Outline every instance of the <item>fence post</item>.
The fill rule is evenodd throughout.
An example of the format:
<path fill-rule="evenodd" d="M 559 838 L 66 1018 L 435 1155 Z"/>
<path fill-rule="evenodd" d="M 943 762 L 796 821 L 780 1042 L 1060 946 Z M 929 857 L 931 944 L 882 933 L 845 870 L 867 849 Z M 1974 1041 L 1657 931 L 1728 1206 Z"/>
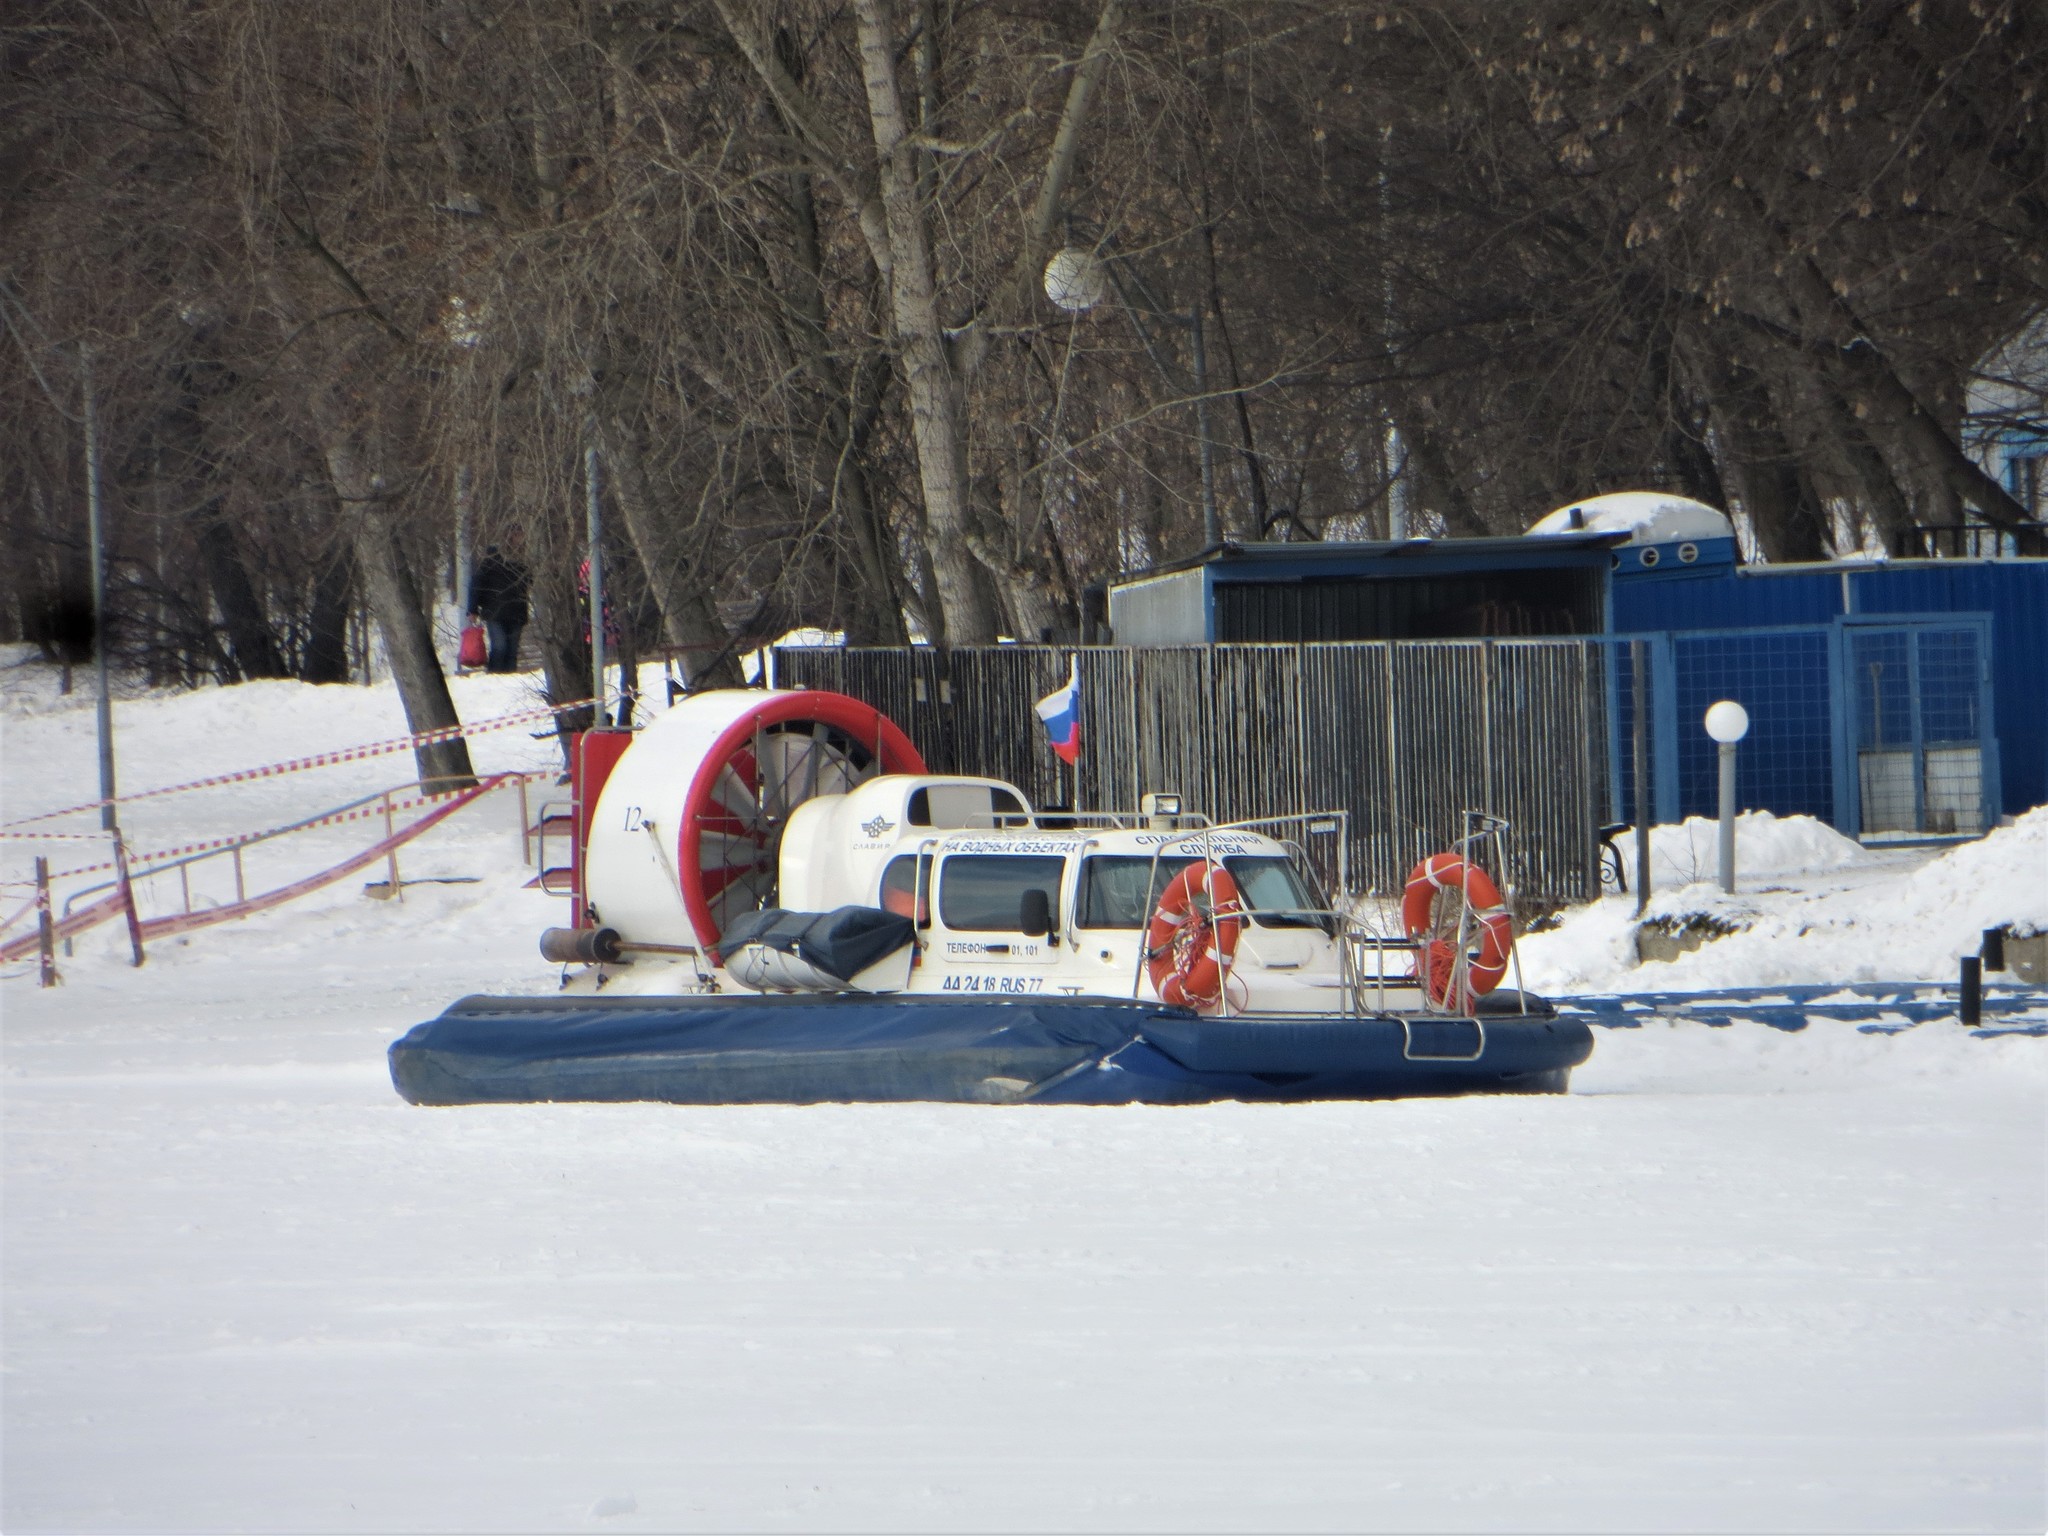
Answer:
<path fill-rule="evenodd" d="M 1653 735 L 1652 758 L 1655 819 L 1670 825 L 1682 820 L 1679 741 L 1678 684 L 1675 637 L 1667 631 L 1649 637 L 1650 663 L 1654 679 L 1651 700 Z"/>
<path fill-rule="evenodd" d="M 1598 901 L 1602 890 L 1602 855 L 1599 832 L 1602 823 L 1618 813 L 1619 799 L 1618 773 L 1613 755 L 1619 748 L 1611 701 L 1615 693 L 1607 683 L 1613 672 L 1613 650 L 1599 647 L 1597 641 L 1583 640 L 1578 643 L 1578 726 L 1584 746 L 1585 797 L 1581 811 L 1585 831 L 1581 841 L 1581 854 L 1588 877 L 1583 894 L 1586 901 Z M 1595 720 L 1594 691 L 1596 675 L 1598 679 L 1602 732 L 1596 748 L 1592 727 Z M 1599 815 L 1594 796 L 1604 792 L 1609 816 Z M 1593 658 L 1600 655 L 1603 663 L 1596 673 Z"/>
<path fill-rule="evenodd" d="M 1392 881 L 1401 881 L 1410 850 L 1405 844 L 1404 830 L 1410 826 L 1402 795 L 1403 779 L 1399 755 L 1395 641 L 1377 642 L 1382 648 L 1386 748 L 1387 804 L 1384 823 L 1389 829 L 1388 841 L 1394 846 L 1394 858 L 1383 861 Z"/>
<path fill-rule="evenodd" d="M 1650 807 L 1650 775 L 1648 759 L 1648 691 L 1646 671 L 1647 647 L 1642 638 L 1630 641 L 1632 684 L 1633 789 L 1636 842 L 1637 918 L 1644 914 L 1651 892 L 1651 864 L 1650 833 L 1655 819 Z"/>
<path fill-rule="evenodd" d="M 518 797 L 518 811 L 523 867 L 531 867 L 533 863 L 531 839 L 530 810 L 526 776 L 522 773 L 517 779 Z"/>
<path fill-rule="evenodd" d="M 117 827 L 112 835 L 118 887 L 123 903 L 131 947 L 131 966 L 139 968 L 145 963 L 145 959 L 139 915 L 137 910 L 124 842 Z"/>
<path fill-rule="evenodd" d="M 1498 808 L 1495 803 L 1495 732 L 1494 728 L 1495 642 L 1492 637 L 1483 637 L 1480 646 L 1480 691 L 1482 782 L 1482 809 L 1489 815 L 1496 815 Z M 1499 873 L 1504 885 L 1510 876 L 1504 866 Z M 1505 861 L 1505 849 L 1500 849 L 1500 858 Z"/>
<path fill-rule="evenodd" d="M 50 907 L 48 858 L 39 856 L 34 859 L 35 873 L 39 963 L 39 985 L 45 989 L 56 985 L 60 979 L 55 965 L 54 942 L 54 929 Z"/>
<path fill-rule="evenodd" d="M 2006 930 L 2002 927 L 1982 929 L 1980 948 L 1983 972 L 2002 972 L 2006 970 L 2005 938 Z"/>
<path fill-rule="evenodd" d="M 388 881 L 392 899 L 402 901 L 402 887 L 395 846 L 387 850 Z M 383 815 L 386 842 L 390 841 L 395 835 L 394 819 L 390 792 L 387 788 L 382 797 Z"/>

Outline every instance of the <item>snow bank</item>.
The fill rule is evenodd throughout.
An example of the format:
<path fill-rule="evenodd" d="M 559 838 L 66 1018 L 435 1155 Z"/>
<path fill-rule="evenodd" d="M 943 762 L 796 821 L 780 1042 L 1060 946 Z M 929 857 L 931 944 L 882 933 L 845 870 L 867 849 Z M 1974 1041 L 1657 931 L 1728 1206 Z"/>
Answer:
<path fill-rule="evenodd" d="M 1768 811 L 1749 811 L 1736 816 L 1736 858 L 1738 878 L 1776 874 L 1831 871 L 1864 861 L 1869 856 L 1862 846 L 1814 817 L 1803 815 L 1779 817 Z M 1654 826 L 1650 842 L 1653 889 L 1718 879 L 1719 841 L 1718 820 L 1694 816 L 1676 825 Z M 1614 837 L 1631 883 L 1635 875 L 1636 835 L 1632 829 Z"/>
<path fill-rule="evenodd" d="M 1758 822 L 1757 864 L 1745 864 L 1738 844 L 1738 893 L 1730 899 L 1714 885 L 1697 882 L 1657 893 L 1646 915 L 1676 921 L 1696 914 L 1741 929 L 1669 962 L 1635 963 L 1633 897 L 1612 897 L 1566 913 L 1558 928 L 1524 937 L 1519 948 L 1529 984 L 1544 992 L 1687 990 L 1740 986 L 1873 981 L 1952 981 L 1961 955 L 1977 951 L 1983 929 L 2004 925 L 2021 932 L 2048 929 L 2048 808 L 2039 808 L 1975 841 L 1935 854 L 1926 850 L 1871 853 L 1802 817 Z M 1652 840 L 1653 857 L 1661 860 L 1663 832 L 1660 827 Z M 1692 843 L 1674 841 L 1674 869 Z"/>

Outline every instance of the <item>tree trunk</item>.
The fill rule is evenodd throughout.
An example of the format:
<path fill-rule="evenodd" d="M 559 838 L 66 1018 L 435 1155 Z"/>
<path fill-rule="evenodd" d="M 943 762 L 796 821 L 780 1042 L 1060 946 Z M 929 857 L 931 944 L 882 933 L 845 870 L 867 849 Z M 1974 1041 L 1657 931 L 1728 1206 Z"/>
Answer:
<path fill-rule="evenodd" d="M 460 725 L 435 648 L 426 609 L 402 553 L 383 478 L 372 471 L 366 453 L 354 442 L 332 439 L 323 449 L 329 475 L 352 527 L 352 547 L 367 603 L 378 626 L 411 732 L 418 734 Z M 458 737 L 415 746 L 415 758 L 422 785 L 436 793 L 471 787 L 476 781 L 464 738 Z"/>
<path fill-rule="evenodd" d="M 1409 451 L 1410 468 L 1422 508 L 1436 510 L 1448 535 L 1454 537 L 1484 536 L 1492 532 L 1484 523 L 1433 429 L 1417 424 L 1407 429 L 1404 435 Z M 1411 520 L 1410 536 L 1417 534 Z"/>
<path fill-rule="evenodd" d="M 232 667 L 241 679 L 282 678 L 290 675 L 278 650 L 274 632 L 241 558 L 237 536 L 222 513 L 220 498 L 213 498 L 195 513 L 196 537 L 225 636 L 227 653 Z"/>
<path fill-rule="evenodd" d="M 586 604 L 578 600 L 570 574 L 575 561 L 544 557 L 536 560 L 537 569 L 532 587 L 532 623 L 538 635 L 544 687 L 549 702 L 558 706 L 590 697 L 592 681 Z M 591 729 L 596 722 L 595 709 L 587 705 L 579 709 L 559 711 L 554 718 L 565 769 L 571 764 L 572 736 Z M 541 548 L 543 541 L 530 535 L 528 549 Z"/>
<path fill-rule="evenodd" d="M 278 648 L 277 638 L 243 560 L 238 538 L 225 513 L 220 470 L 206 442 L 206 400 L 219 397 L 234 381 L 215 363 L 195 360 L 172 371 L 177 397 L 161 418 L 161 471 L 173 475 L 183 502 L 191 508 L 190 523 L 224 633 L 229 670 L 239 678 L 280 678 L 290 675 Z"/>
<path fill-rule="evenodd" d="M 300 680 L 315 684 L 344 684 L 348 682 L 347 627 L 353 599 L 354 576 L 351 556 L 345 548 L 334 553 L 315 581 L 309 611 L 307 640 L 301 657 Z"/>
<path fill-rule="evenodd" d="M 1701 379 L 1710 404 L 1720 477 L 1746 512 L 1757 546 L 1766 561 L 1777 563 L 1823 560 L 1831 555 L 1830 522 L 1824 507 L 1783 428 L 1762 375 L 1726 352 L 1729 337 L 1709 334 L 1687 350 L 1689 363 Z"/>
<path fill-rule="evenodd" d="M 685 676 L 691 688 L 744 687 L 744 678 L 733 654 L 726 629 L 698 579 L 695 562 L 684 552 L 685 532 L 659 509 L 641 457 L 636 436 L 617 416 L 599 416 L 597 430 L 615 501 L 622 512 L 670 643 L 682 651 Z"/>
<path fill-rule="evenodd" d="M 855 0 L 855 13 L 891 259 L 890 296 L 907 389 L 927 519 L 933 538 L 932 565 L 948 639 L 953 644 L 986 644 L 997 638 L 992 616 L 977 589 L 967 537 L 969 497 L 965 403 L 948 352 L 939 313 L 929 244 L 917 195 L 917 176 L 896 72 L 894 30 L 888 0 Z"/>
<path fill-rule="evenodd" d="M 1729 500 L 1708 444 L 1709 409 L 1705 392 L 1695 392 L 1679 363 L 1680 348 L 1668 328 L 1658 327 L 1653 333 L 1652 362 L 1659 380 L 1665 418 L 1659 455 L 1685 495 L 1725 510 Z"/>
<path fill-rule="evenodd" d="M 791 346 L 813 377 L 823 402 L 816 430 L 821 453 L 816 461 L 833 465 L 831 484 L 823 488 L 848 530 L 863 580 L 847 593 L 852 605 L 845 619 L 848 643 L 903 644 L 907 641 L 900 596 L 901 578 L 889 531 L 872 494 L 864 427 L 852 402 L 854 394 L 828 345 L 824 264 L 810 175 L 798 170 L 790 174 L 791 216 L 800 273 L 798 291 L 790 301 L 787 327 Z"/>
<path fill-rule="evenodd" d="M 1784 357 L 1784 367 L 1776 372 L 1774 394 L 1781 416 L 1792 421 L 1793 439 L 1810 475 L 1832 481 L 1888 546 L 1901 527 L 1911 527 L 1911 510 L 1887 463 L 1825 369 L 1813 367 L 1809 356 Z M 1860 542 L 1860 531 L 1850 543 Z"/>
<path fill-rule="evenodd" d="M 1859 418 L 1866 418 L 1903 454 L 1909 455 L 1957 496 L 1975 506 L 1989 523 L 2015 525 L 2028 521 L 2028 512 L 1949 435 L 1907 384 L 1848 301 L 1828 281 L 1811 255 L 1794 254 L 1783 263 L 1787 285 L 1812 335 L 1803 348 L 1832 376 L 1836 388 Z"/>

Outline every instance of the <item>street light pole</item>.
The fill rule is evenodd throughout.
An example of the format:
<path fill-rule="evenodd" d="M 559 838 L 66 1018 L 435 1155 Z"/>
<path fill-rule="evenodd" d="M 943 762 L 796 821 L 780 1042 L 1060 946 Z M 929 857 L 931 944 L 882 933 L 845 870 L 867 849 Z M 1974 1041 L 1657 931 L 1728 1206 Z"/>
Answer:
<path fill-rule="evenodd" d="M 597 448 L 593 445 L 586 448 L 585 462 L 591 657 L 595 723 L 600 729 L 609 723 L 605 702 L 606 682 L 606 664 L 603 607 L 604 600 L 601 543 L 601 518 Z"/>
<path fill-rule="evenodd" d="M 1736 746 L 1748 729 L 1749 717 L 1743 706 L 1733 700 L 1722 700 L 1709 707 L 1704 718 L 1705 730 L 1718 743 L 1719 767 L 1719 878 L 1725 893 L 1733 894 L 1735 887 Z"/>
<path fill-rule="evenodd" d="M 1112 254 L 1106 258 L 1086 248 L 1068 246 L 1053 253 L 1042 277 L 1048 299 L 1071 314 L 1091 309 L 1105 297 L 1105 283 L 1114 286 L 1148 356 L 1170 388 L 1185 388 L 1186 376 L 1176 377 L 1176 369 L 1161 352 L 1143 317 L 1145 310 L 1162 319 L 1183 320 L 1188 325 L 1202 492 L 1204 546 L 1211 549 L 1223 542 L 1215 486 L 1214 449 L 1210 427 L 1208 377 L 1202 305 L 1192 305 L 1185 315 L 1161 305 L 1139 272 L 1122 257 Z M 1134 303 L 1124 285 L 1127 278 L 1145 303 Z"/>
<path fill-rule="evenodd" d="M 1205 547 L 1213 548 L 1221 544 L 1222 538 L 1216 498 L 1212 442 L 1210 426 L 1204 326 L 1201 307 L 1197 305 L 1190 310 L 1191 358 L 1194 373 L 1203 506 Z"/>
<path fill-rule="evenodd" d="M 1378 232 L 1381 246 L 1382 350 L 1386 368 L 1391 373 L 1395 349 L 1395 302 L 1394 273 L 1390 239 L 1390 180 L 1388 166 L 1391 156 L 1393 129 L 1391 122 L 1382 128 L 1380 160 L 1377 179 L 1378 207 Z M 1406 485 L 1397 472 L 1405 458 L 1400 429 L 1390 412 L 1385 417 L 1383 444 L 1387 477 L 1388 513 L 1388 538 L 1392 541 L 1404 541 L 1408 535 Z"/>
<path fill-rule="evenodd" d="M 94 648 L 97 680 L 96 717 L 102 828 L 113 832 L 117 825 L 114 801 L 116 791 L 110 694 L 109 642 L 110 638 L 105 583 L 104 527 L 97 420 L 90 347 L 81 344 L 79 353 L 81 371 Z"/>

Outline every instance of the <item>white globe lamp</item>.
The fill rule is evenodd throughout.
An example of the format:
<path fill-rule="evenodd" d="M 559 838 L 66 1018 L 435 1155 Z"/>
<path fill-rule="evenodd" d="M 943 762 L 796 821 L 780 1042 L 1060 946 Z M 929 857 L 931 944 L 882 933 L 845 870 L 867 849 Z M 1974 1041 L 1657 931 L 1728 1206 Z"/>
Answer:
<path fill-rule="evenodd" d="M 1749 717 L 1745 708 L 1734 700 L 1722 700 L 1713 704 L 1705 713 L 1704 725 L 1708 735 L 1718 743 L 1731 746 L 1745 736 L 1749 726 Z"/>
<path fill-rule="evenodd" d="M 1070 312 L 1083 312 L 1100 303 L 1105 296 L 1107 284 L 1103 262 L 1094 252 L 1081 247 L 1069 246 L 1056 251 L 1046 264 L 1043 276 L 1043 286 L 1048 299 L 1057 306 Z"/>

